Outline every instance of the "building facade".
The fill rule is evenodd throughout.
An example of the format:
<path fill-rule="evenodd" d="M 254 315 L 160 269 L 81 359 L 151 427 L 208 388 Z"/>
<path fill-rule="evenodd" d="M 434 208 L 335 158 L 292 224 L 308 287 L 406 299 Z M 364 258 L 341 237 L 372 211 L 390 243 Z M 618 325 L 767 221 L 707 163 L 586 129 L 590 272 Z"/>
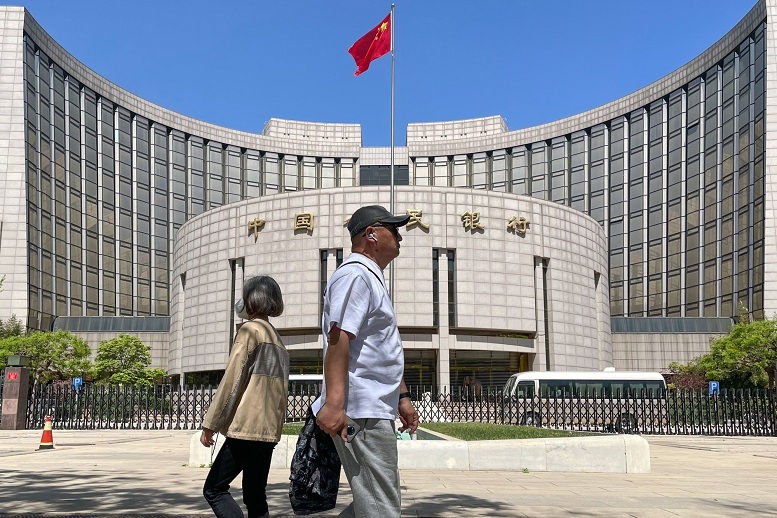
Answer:
<path fill-rule="evenodd" d="M 777 226 L 772 199 L 777 129 L 765 116 L 777 103 L 777 87 L 766 71 L 777 68 L 775 38 L 767 21 L 777 8 L 777 0 L 762 0 L 726 35 L 690 63 L 630 95 L 584 113 L 537 127 L 510 131 L 501 116 L 408 126 L 406 146 L 396 149 L 398 210 L 420 210 L 435 222 L 426 234 L 413 227 L 406 236 L 418 264 L 398 260 L 396 301 L 401 323 L 419 355 L 409 361 L 438 384 L 456 383 L 460 374 L 500 373 L 523 369 L 596 368 L 612 364 L 617 368 L 662 369 L 671 361 L 687 361 L 707 351 L 710 336 L 725 332 L 739 311 L 760 319 L 777 313 Z M 71 328 L 92 340 L 120 330 L 156 336 L 155 362 L 179 376 L 224 368 L 232 327 L 226 327 L 193 349 L 183 343 L 187 307 L 203 310 L 206 300 L 192 305 L 185 283 L 193 283 L 192 247 L 204 246 L 206 261 L 221 261 L 229 272 L 247 263 L 279 276 L 287 271 L 262 254 L 264 263 L 248 263 L 247 244 L 225 243 L 212 235 L 211 220 L 226 230 L 246 225 L 249 215 L 267 221 L 255 243 L 260 243 L 281 220 L 274 208 L 300 204 L 319 221 L 298 250 L 306 259 L 301 275 L 314 281 L 286 291 L 294 311 L 281 322 L 300 371 L 318 367 L 321 343 L 313 331 L 321 282 L 347 248 L 340 219 L 357 201 L 386 203 L 386 184 L 390 149 L 362 147 L 359 125 L 271 120 L 259 135 L 207 124 L 144 101 L 88 69 L 55 42 L 23 7 L 0 7 L 0 200 L 0 266 L 5 279 L 0 297 L 0 319 L 14 313 L 34 329 Z M 577 302 L 547 298 L 548 311 L 537 313 L 538 269 L 557 290 L 571 261 L 549 253 L 556 248 L 529 242 L 537 237 L 575 232 L 584 228 L 587 235 L 567 248 L 591 251 L 576 273 L 581 291 Z M 425 290 L 407 291 L 406 280 L 430 288 L 435 249 L 440 266 L 455 256 L 455 273 L 456 303 L 435 315 Z M 530 292 L 509 307 L 466 297 L 470 284 L 494 286 L 497 274 L 512 279 L 511 263 L 522 268 L 515 282 Z M 466 353 L 440 338 L 451 330 L 446 314 L 478 322 L 464 331 L 489 338 Z M 484 268 L 474 258 L 482 243 L 524 244 Z M 481 213 L 490 221 L 483 234 L 469 233 L 475 248 L 461 236 L 463 213 Z M 522 211 L 532 214 L 525 237 L 504 234 L 510 217 L 521 217 Z M 282 239 L 273 235 L 274 250 L 288 254 L 300 231 Z M 235 290 L 226 288 L 212 299 L 227 308 Z M 441 323 L 425 347 L 416 335 L 427 334 L 435 317 Z M 590 308 L 584 315 L 565 315 L 573 306 Z M 439 297 L 447 296 L 448 278 L 439 281 Z M 550 221 L 545 215 L 553 207 L 563 219 Z M 566 340 L 580 328 L 581 344 Z M 598 255 L 599 237 L 605 250 L 604 267 Z M 496 383 L 501 374 L 481 374 Z M 190 233 L 199 227 L 208 239 Z M 341 195 L 344 206 L 332 204 Z"/>
<path fill-rule="evenodd" d="M 442 187 L 396 187 L 395 211 L 412 215 L 407 228 L 401 229 L 401 254 L 394 262 L 393 299 L 406 356 L 406 381 L 414 385 L 460 386 L 465 376 L 474 376 L 485 385 L 503 384 L 510 373 L 531 368 L 597 371 L 612 364 L 607 279 L 607 255 L 603 229 L 595 220 L 569 207 L 526 196 Z M 359 206 L 375 204 L 389 205 L 389 187 L 333 188 L 257 197 L 210 210 L 186 222 L 178 232 L 173 251 L 170 358 L 167 367 L 172 373 L 205 372 L 227 363 L 230 339 L 240 321 L 232 311 L 247 277 L 258 274 L 273 275 L 284 291 L 284 314 L 272 321 L 283 333 L 295 369 L 321 373 L 321 303 L 327 280 L 350 251 L 350 238 L 344 224 Z"/>

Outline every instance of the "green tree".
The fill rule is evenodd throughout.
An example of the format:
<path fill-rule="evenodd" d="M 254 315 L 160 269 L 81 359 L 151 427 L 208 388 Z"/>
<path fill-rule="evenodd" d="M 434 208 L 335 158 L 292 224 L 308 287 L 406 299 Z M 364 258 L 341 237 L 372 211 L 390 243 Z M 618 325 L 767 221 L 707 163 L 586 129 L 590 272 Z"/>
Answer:
<path fill-rule="evenodd" d="M 5 367 L 7 356 L 17 354 L 25 356 L 29 359 L 30 367 L 35 383 L 45 383 L 53 380 L 64 379 L 91 374 L 92 367 L 89 357 L 91 352 L 87 343 L 82 339 L 64 330 L 53 332 L 35 331 L 25 335 L 11 336 L 0 340 L 0 366 Z"/>
<path fill-rule="evenodd" d="M 679 389 L 706 389 L 708 385 L 707 371 L 699 365 L 699 359 L 696 359 L 686 364 L 675 362 L 670 363 L 669 368 L 673 387 Z"/>
<path fill-rule="evenodd" d="M 25 334 L 25 327 L 21 321 L 13 314 L 8 320 L 4 321 L 0 319 L 0 339 L 16 336 L 21 336 Z"/>
<path fill-rule="evenodd" d="M 698 359 L 699 367 L 705 372 L 708 379 L 718 380 L 727 385 L 737 387 L 775 387 L 775 375 L 777 371 L 777 316 L 773 319 L 751 321 L 742 319 L 732 327 L 728 334 L 714 339 L 710 344 L 710 353 Z"/>
<path fill-rule="evenodd" d="M 97 351 L 95 363 L 95 373 L 97 379 L 113 384 L 144 385 L 149 386 L 161 381 L 167 372 L 159 368 L 149 369 L 151 362 L 150 347 L 142 343 L 136 336 L 122 334 L 115 338 L 101 342 Z"/>

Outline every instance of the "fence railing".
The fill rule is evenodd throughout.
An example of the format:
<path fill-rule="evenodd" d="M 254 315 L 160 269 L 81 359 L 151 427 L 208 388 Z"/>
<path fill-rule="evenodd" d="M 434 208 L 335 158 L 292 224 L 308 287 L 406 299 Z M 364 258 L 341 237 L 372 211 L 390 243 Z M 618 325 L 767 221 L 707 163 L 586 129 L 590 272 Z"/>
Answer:
<path fill-rule="evenodd" d="M 723 390 L 718 394 L 687 390 L 668 390 L 650 393 L 634 391 L 604 395 L 594 393 L 530 398 L 506 397 L 501 390 L 484 388 L 479 394 L 463 391 L 439 391 L 430 387 L 409 387 L 421 422 L 470 422 L 538 426 L 557 429 L 609 433 L 667 434 L 688 435 L 777 436 L 777 406 L 773 390 Z M 68 385 L 35 386 L 31 391 L 27 411 L 27 429 L 42 428 L 46 416 L 51 416 L 56 428 L 64 429 L 199 429 L 217 387 L 210 386 L 186 387 L 165 384 L 152 387 L 115 386 L 87 384 L 77 392 Z M 318 394 L 317 387 L 289 392 L 286 421 L 301 421 Z"/>
<path fill-rule="evenodd" d="M 196 386 L 160 385 L 149 387 L 87 384 L 77 391 L 68 385 L 36 385 L 30 392 L 27 411 L 27 429 L 41 428 L 50 415 L 55 426 L 61 429 L 199 429 L 217 388 L 213 386 Z M 286 422 L 303 421 L 309 407 L 319 394 L 315 386 L 289 391 Z"/>
<path fill-rule="evenodd" d="M 62 429 L 199 429 L 216 389 L 210 386 L 182 387 L 175 385 L 159 385 L 152 387 L 88 384 L 76 391 L 70 385 L 36 385 L 30 392 L 27 413 L 27 429 L 43 427 L 46 417 L 50 416 L 55 426 Z"/>
<path fill-rule="evenodd" d="M 421 422 L 481 422 L 535 426 L 574 431 L 686 435 L 777 436 L 777 407 L 774 390 L 728 389 L 712 395 L 699 390 L 624 391 L 612 394 L 590 393 L 525 397 L 506 397 L 501 390 L 483 390 L 480 396 L 473 396 L 466 392 L 456 393 L 437 392 L 414 387 L 411 391 Z"/>

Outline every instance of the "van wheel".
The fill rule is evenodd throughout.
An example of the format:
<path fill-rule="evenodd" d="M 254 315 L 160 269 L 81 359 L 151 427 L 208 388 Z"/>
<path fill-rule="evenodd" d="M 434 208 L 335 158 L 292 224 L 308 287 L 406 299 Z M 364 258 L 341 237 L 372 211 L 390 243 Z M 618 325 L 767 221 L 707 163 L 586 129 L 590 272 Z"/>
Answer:
<path fill-rule="evenodd" d="M 636 418 L 630 414 L 622 414 L 616 423 L 616 429 L 618 433 L 628 434 L 632 434 L 637 432 L 638 427 L 638 423 Z"/>
<path fill-rule="evenodd" d="M 521 418 L 520 424 L 527 426 L 541 426 L 541 419 L 539 415 L 534 412 L 529 411 L 523 414 Z"/>

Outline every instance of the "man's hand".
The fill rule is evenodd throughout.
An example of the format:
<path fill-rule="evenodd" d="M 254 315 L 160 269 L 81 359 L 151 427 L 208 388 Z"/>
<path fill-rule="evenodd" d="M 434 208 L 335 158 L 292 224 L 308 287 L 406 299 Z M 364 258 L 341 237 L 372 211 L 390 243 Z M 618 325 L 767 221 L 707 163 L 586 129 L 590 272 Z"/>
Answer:
<path fill-rule="evenodd" d="M 398 430 L 401 432 L 407 431 L 411 434 L 415 433 L 419 423 L 419 417 L 409 397 L 400 399 L 398 407 L 400 420 L 403 426 Z"/>
<path fill-rule="evenodd" d="M 346 397 L 349 377 L 348 371 L 351 336 L 334 324 L 327 335 L 327 350 L 324 359 L 324 373 L 326 389 L 326 399 L 325 403 L 318 412 L 316 421 L 319 427 L 333 438 L 339 434 L 344 442 L 347 435 L 347 419 L 345 409 L 347 405 Z"/>
<path fill-rule="evenodd" d="M 202 433 L 200 439 L 201 444 L 206 447 L 212 447 L 215 443 L 212 436 L 213 436 L 214 432 L 213 430 L 207 428 L 203 428 Z"/>
<path fill-rule="evenodd" d="M 347 417 L 344 409 L 329 405 L 329 403 L 325 403 L 321 408 L 317 415 L 316 422 L 319 427 L 333 438 L 339 435 L 345 443 L 347 436 Z"/>

